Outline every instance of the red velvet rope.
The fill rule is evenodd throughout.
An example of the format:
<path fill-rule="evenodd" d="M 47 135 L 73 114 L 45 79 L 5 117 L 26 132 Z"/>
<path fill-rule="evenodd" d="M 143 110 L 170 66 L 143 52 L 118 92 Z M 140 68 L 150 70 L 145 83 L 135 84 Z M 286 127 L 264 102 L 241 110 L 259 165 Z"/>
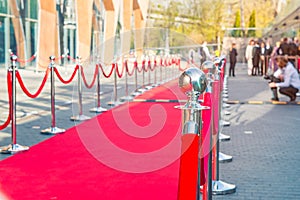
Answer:
<path fill-rule="evenodd" d="M 166 67 L 167 67 L 169 63 L 168 62 L 168 61 L 166 57 L 163 62 L 164 62 L 163 66 Z"/>
<path fill-rule="evenodd" d="M 10 111 L 11 111 L 12 107 L 11 103 L 12 105 L 11 97 L 12 99 L 12 79 L 11 72 L 8 72 L 7 75 L 7 86 L 8 90 L 9 104 L 9 111 Z M 4 129 L 5 128 L 10 124 L 11 118 L 10 114 L 9 114 L 6 121 L 1 125 L 0 126 L 0 130 Z M 11 113 L 11 112 L 8 112 L 10 113 Z"/>
<path fill-rule="evenodd" d="M 137 70 L 139 73 L 142 72 L 143 68 L 144 70 L 144 66 L 145 62 L 143 60 L 142 65 L 141 69 L 140 67 L 139 69 L 138 64 L 137 62 Z"/>
<path fill-rule="evenodd" d="M 74 61 L 76 61 L 76 59 L 71 57 L 70 55 L 67 55 L 67 59 Z"/>
<path fill-rule="evenodd" d="M 32 55 L 29 59 L 21 59 L 17 58 L 17 61 L 22 63 L 26 63 L 31 62 L 36 58 L 36 54 Z"/>
<path fill-rule="evenodd" d="M 166 59 L 164 59 L 163 63 L 163 67 L 164 65 L 166 68 L 167 64 L 168 64 Z"/>
<path fill-rule="evenodd" d="M 104 70 L 101 64 L 99 64 L 100 70 L 101 68 L 102 73 L 105 78 L 109 78 L 112 74 L 115 67 L 115 65 L 113 62 L 111 70 L 109 73 L 110 74 L 105 74 Z"/>
<path fill-rule="evenodd" d="M 179 66 L 180 66 L 180 64 L 181 60 L 179 59 L 177 59 L 176 65 Z"/>
<path fill-rule="evenodd" d="M 60 59 L 64 58 L 63 54 L 62 56 L 60 56 L 54 59 L 57 61 L 62 60 Z"/>
<path fill-rule="evenodd" d="M 163 66 L 163 61 L 161 57 L 160 60 L 160 66 Z"/>
<path fill-rule="evenodd" d="M 144 60 L 143 63 L 143 68 L 145 72 L 146 72 L 150 71 L 147 69 L 149 69 L 149 65 L 146 66 L 146 62 Z"/>
<path fill-rule="evenodd" d="M 199 150 L 199 135 L 187 133 L 181 136 L 181 153 L 180 162 L 179 177 L 178 200 L 196 199 L 196 195 L 199 189 L 198 187 L 197 189 L 198 183 L 198 174 L 199 156 L 198 158 Z"/>
<path fill-rule="evenodd" d="M 136 62 L 134 62 L 134 65 L 132 70 L 130 73 L 128 66 L 128 61 L 125 62 L 126 71 L 129 76 L 132 76 L 133 75 L 135 70 L 136 70 Z"/>
<path fill-rule="evenodd" d="M 91 84 L 88 84 L 84 73 L 83 70 L 83 68 L 81 68 L 81 73 L 83 81 L 86 87 L 89 89 L 93 87 L 96 79 L 97 77 L 98 71 L 98 67 L 96 64 L 95 70 Z"/>
<path fill-rule="evenodd" d="M 70 79 L 66 80 L 63 79 L 59 73 L 57 69 L 58 68 L 54 68 L 54 70 L 57 76 L 61 82 L 65 84 L 69 84 L 74 78 L 76 73 L 79 68 L 79 67 L 80 66 L 76 65 L 75 69 L 72 75 L 71 75 Z"/>
<path fill-rule="evenodd" d="M 149 67 L 151 71 L 154 71 L 156 67 L 156 62 L 155 60 L 152 68 L 151 64 L 151 60 L 150 62 Z"/>
<path fill-rule="evenodd" d="M 124 72 L 125 66 L 123 62 L 122 67 L 121 71 L 119 71 L 119 68 L 117 62 L 116 64 L 116 72 L 118 77 L 121 78 L 122 78 Z"/>
<path fill-rule="evenodd" d="M 36 92 L 32 94 L 33 93 L 30 93 L 28 89 L 26 87 L 18 71 L 16 71 L 16 76 L 20 85 L 21 88 L 26 95 L 31 98 L 36 98 L 41 92 L 44 87 L 49 74 L 49 68 L 48 70 L 47 68 L 46 73 L 44 77 L 40 86 Z"/>
<path fill-rule="evenodd" d="M 179 70 L 182 71 L 186 70 L 189 66 L 187 64 L 185 68 L 182 68 L 179 64 Z"/>

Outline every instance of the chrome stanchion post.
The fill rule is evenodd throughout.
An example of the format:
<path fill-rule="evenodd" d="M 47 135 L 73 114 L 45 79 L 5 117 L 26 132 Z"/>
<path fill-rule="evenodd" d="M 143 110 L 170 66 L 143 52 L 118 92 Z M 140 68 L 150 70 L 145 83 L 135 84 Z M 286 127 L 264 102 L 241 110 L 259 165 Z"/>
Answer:
<path fill-rule="evenodd" d="M 134 98 L 133 97 L 129 95 L 128 88 L 128 61 L 126 57 L 124 61 L 125 71 L 125 96 L 121 98 L 121 101 L 130 101 Z"/>
<path fill-rule="evenodd" d="M 223 80 L 222 98 L 223 96 L 222 101 L 222 108 L 230 108 L 230 105 L 226 103 L 223 102 L 226 101 L 227 101 L 229 96 L 228 95 L 228 77 L 225 72 L 226 72 L 226 62 L 224 60 L 226 58 L 221 59 L 223 60 L 222 65 L 221 67 L 222 67 L 223 76 L 224 76 L 223 78 L 224 82 Z M 228 122 L 223 120 L 222 122 L 224 126 L 230 126 L 230 122 Z M 226 115 L 230 115 L 231 113 L 228 111 L 224 111 L 225 116 Z"/>
<path fill-rule="evenodd" d="M 175 64 L 174 59 L 175 61 L 174 55 L 171 56 L 172 70 L 171 68 L 172 72 L 172 79 L 176 78 L 175 77 L 175 69 L 174 71 L 175 67 Z"/>
<path fill-rule="evenodd" d="M 222 106 L 220 107 L 221 111 L 222 114 L 223 112 L 223 107 L 227 107 L 230 105 L 228 104 L 224 104 L 224 92 L 225 86 L 224 88 L 225 82 L 224 80 L 224 83 L 223 88 L 220 84 L 220 97 L 221 104 Z M 225 63 L 224 58 L 222 59 L 218 59 L 216 64 L 219 65 L 220 69 L 220 73 L 223 69 L 223 73 L 225 70 Z M 228 141 L 230 140 L 230 136 L 228 135 L 222 134 L 224 133 L 219 133 L 219 140 L 222 141 Z M 226 121 L 222 119 L 222 115 L 220 115 L 221 122 L 221 126 L 230 126 L 230 122 Z M 225 162 L 226 162 L 226 156 L 230 161 L 230 157 L 228 157 L 225 155 L 221 154 L 222 161 L 223 157 Z M 230 115 L 230 112 L 228 111 L 224 111 L 225 116 L 226 115 Z M 221 84 L 223 83 L 219 83 Z"/>
<path fill-rule="evenodd" d="M 78 90 L 78 98 L 79 114 L 76 116 L 72 116 L 70 119 L 70 120 L 75 121 L 84 121 L 90 119 L 90 117 L 83 115 L 82 97 L 82 91 L 81 76 L 82 66 L 81 61 L 81 57 L 79 56 L 76 57 L 78 68 L 79 66 L 78 71 L 78 76 L 77 80 Z"/>
<path fill-rule="evenodd" d="M 182 151 L 180 166 L 179 185 L 178 200 L 194 199 L 199 200 L 200 198 L 199 191 L 200 185 L 200 163 L 199 152 L 201 141 L 200 142 L 202 125 L 201 111 L 205 109 L 209 109 L 208 107 L 200 105 L 198 99 L 199 99 L 199 95 L 205 91 L 207 84 L 207 80 L 204 73 L 200 69 L 196 68 L 188 68 L 179 78 L 179 86 L 182 91 L 187 94 L 189 98 L 186 104 L 182 106 L 176 106 L 175 108 L 180 108 L 183 112 L 182 125 L 183 123 L 182 136 Z M 189 161 L 188 163 L 182 161 Z"/>
<path fill-rule="evenodd" d="M 132 94 L 131 92 L 131 96 L 135 97 L 136 96 L 140 95 L 141 93 L 138 89 L 138 65 L 136 57 L 132 58 L 134 59 L 134 64 L 135 74 L 135 78 L 134 76 L 135 80 L 135 90 Z"/>
<path fill-rule="evenodd" d="M 138 75 L 137 77 L 138 70 L 137 68 L 138 66 L 136 57 L 134 60 L 135 74 L 135 87 L 137 91 L 138 87 Z"/>
<path fill-rule="evenodd" d="M 203 200 L 212 200 L 212 159 L 213 139 L 214 121 L 213 116 L 214 118 L 214 114 L 213 114 L 215 110 L 214 105 L 211 101 L 210 104 L 207 104 L 211 106 L 211 108 L 210 127 L 207 134 L 208 134 L 209 140 L 209 150 L 208 157 L 207 170 L 208 168 L 206 182 L 202 187 L 203 191 Z M 210 61 L 205 61 L 201 66 L 200 70 L 207 71 L 207 75 L 208 84 L 206 90 L 207 95 L 210 95 L 210 100 L 212 100 L 212 94 L 214 94 L 213 84 L 215 84 L 216 70 L 214 63 Z"/>
<path fill-rule="evenodd" d="M 219 119 L 217 124 L 218 128 L 217 136 L 216 145 L 216 157 L 212 159 L 215 159 L 216 165 L 215 172 L 216 176 L 215 180 L 212 181 L 212 193 L 215 195 L 223 195 L 233 193 L 236 191 L 236 186 L 232 184 L 230 184 L 220 180 L 219 175 L 219 166 L 220 154 L 219 150 L 220 150 L 218 137 L 219 139 L 219 133 L 221 132 L 220 128 L 221 124 Z M 221 65 L 220 61 L 218 64 L 215 60 L 215 62 L 217 65 L 217 70 L 218 72 L 216 76 L 216 80 L 220 82 L 219 86 L 221 89 L 221 85 L 220 70 Z M 218 108 L 219 106 L 218 112 L 219 112 L 218 116 L 220 119 L 221 111 L 221 94 L 219 95 L 218 104 Z M 219 93 L 221 92 L 219 88 L 219 91 L 214 91 Z"/>
<path fill-rule="evenodd" d="M 220 69 L 218 70 L 219 74 L 219 83 L 220 81 L 219 88 L 219 109 L 219 127 L 228 126 L 230 125 L 230 123 L 223 120 L 222 117 L 222 112 L 223 106 L 222 108 L 223 103 L 222 96 L 222 81 L 221 73 L 223 69 L 223 74 L 222 74 L 224 77 L 224 70 L 225 58 L 223 58 L 219 63 L 219 67 Z M 222 153 L 219 149 L 219 145 L 220 137 L 226 137 L 226 135 L 222 134 L 220 129 L 219 130 L 218 134 L 217 147 L 217 169 L 219 165 L 219 162 L 225 163 L 227 162 L 231 162 L 232 160 L 232 156 Z M 224 136 L 220 136 L 221 134 Z"/>
<path fill-rule="evenodd" d="M 29 147 L 18 144 L 17 143 L 16 124 L 16 77 L 17 65 L 16 67 L 17 56 L 11 53 L 11 60 L 12 64 L 10 68 L 8 69 L 8 73 L 11 73 L 12 77 L 12 81 L 11 85 L 12 89 L 10 106 L 11 126 L 11 134 L 12 132 L 11 139 L 12 139 L 11 144 L 8 145 L 0 148 L 0 153 L 7 154 L 12 154 L 24 151 L 29 150 Z"/>
<path fill-rule="evenodd" d="M 55 108 L 55 82 L 54 75 L 55 61 L 55 57 L 53 56 L 51 56 L 49 57 L 50 61 L 50 66 L 49 64 L 50 71 L 51 93 L 51 127 L 43 130 L 42 129 L 41 134 L 45 134 L 49 135 L 52 134 L 56 134 L 65 132 L 65 129 L 57 128 L 56 125 Z"/>
<path fill-rule="evenodd" d="M 117 89 L 118 91 L 117 82 L 117 71 L 118 65 L 117 60 L 114 64 L 113 62 L 114 68 L 114 86 L 113 91 L 114 95 L 113 95 L 114 100 L 107 103 L 110 106 L 117 106 L 121 104 L 122 103 L 118 101 L 118 96 Z"/>
<path fill-rule="evenodd" d="M 158 86 L 157 79 L 157 68 L 156 70 L 157 66 L 157 62 L 155 54 L 154 57 L 154 82 L 153 86 L 155 87 Z"/>
<path fill-rule="evenodd" d="M 143 93 L 148 90 L 146 88 L 145 85 L 145 69 L 146 71 L 145 66 L 146 66 L 145 61 L 145 56 L 143 56 L 142 63 L 142 85 L 140 89 L 139 87 L 138 91 L 141 93 Z"/>
<path fill-rule="evenodd" d="M 172 70 L 172 65 L 170 59 L 170 55 L 168 55 L 167 58 L 167 67 L 165 72 L 166 72 L 167 81 L 168 81 L 172 79 L 171 68 Z"/>
<path fill-rule="evenodd" d="M 164 56 L 162 63 L 161 71 L 162 83 L 165 83 L 166 81 L 166 79 L 167 77 L 165 72 L 167 67 L 166 56 Z"/>
<path fill-rule="evenodd" d="M 151 61 L 149 56 L 145 57 L 147 58 L 146 62 L 148 67 L 148 83 L 146 87 L 147 91 L 148 90 L 152 88 L 151 81 Z"/>
<path fill-rule="evenodd" d="M 97 106 L 94 108 L 90 109 L 90 112 L 94 112 L 99 113 L 107 111 L 107 109 L 102 107 L 101 106 L 101 98 L 100 100 L 101 91 L 100 86 L 101 88 L 100 81 L 100 70 L 98 65 L 95 66 L 98 68 L 97 71 L 97 90 L 96 88 L 97 92 Z"/>
<path fill-rule="evenodd" d="M 163 80 L 162 74 L 163 60 L 162 53 L 160 56 L 160 84 L 162 84 L 162 78 Z"/>

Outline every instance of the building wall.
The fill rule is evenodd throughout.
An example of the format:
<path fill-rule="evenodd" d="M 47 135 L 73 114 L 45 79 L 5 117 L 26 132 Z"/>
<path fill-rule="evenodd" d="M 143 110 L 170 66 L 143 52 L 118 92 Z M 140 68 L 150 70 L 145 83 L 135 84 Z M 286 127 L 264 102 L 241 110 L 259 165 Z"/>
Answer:
<path fill-rule="evenodd" d="M 136 28 L 144 29 L 147 12 L 147 5 L 150 0 L 126 0 L 131 6 L 125 6 L 118 0 L 90 0 L 93 4 L 89 13 L 93 18 L 94 22 L 90 21 L 90 25 L 87 30 L 79 32 L 77 23 L 83 23 L 76 19 L 76 2 L 80 0 L 60 0 L 61 4 L 56 4 L 55 10 L 58 11 L 66 6 L 63 15 L 65 18 L 64 24 L 59 24 L 59 16 L 55 22 L 58 30 L 53 28 L 53 20 L 38 19 L 39 17 L 41 2 L 45 5 L 51 1 L 38 0 L 30 0 L 24 1 L 12 0 L 0 1 L 0 65 L 10 65 L 10 59 L 9 48 L 15 54 L 17 54 L 17 46 L 19 29 L 23 27 L 25 38 L 25 56 L 19 59 L 26 60 L 36 54 L 39 48 L 38 57 L 35 61 L 25 65 L 35 65 L 35 62 L 43 60 L 42 66 L 47 66 L 49 56 L 55 54 L 59 55 L 63 54 L 67 54 L 74 58 L 80 53 L 87 57 L 97 48 L 103 47 L 105 43 L 109 40 L 113 42 L 109 49 L 109 57 L 113 57 L 117 52 L 115 48 L 121 49 L 120 43 L 112 41 L 118 28 L 118 24 L 122 24 L 120 32 L 127 32 Z M 12 21 L 17 17 L 11 12 L 10 1 L 15 1 L 20 11 L 20 15 L 16 18 L 20 18 L 21 24 L 14 27 Z M 126 42 L 122 42 L 124 49 L 127 53 L 130 42 L 128 45 L 128 37 L 125 37 Z M 143 43 L 142 40 L 136 40 L 137 46 L 139 46 Z M 83 36 L 90 39 L 89 42 L 81 40 Z M 47 16 L 47 8 L 43 8 L 45 11 L 43 16 Z M 47 50 L 55 48 L 55 51 L 48 52 Z M 59 33 L 59 26 L 64 26 Z M 47 34 L 41 32 L 47 29 Z M 120 14 L 124 10 L 127 12 Z M 42 39 L 37 39 L 42 35 Z M 57 37 L 54 41 L 52 37 Z M 123 40 L 120 37 L 118 41 Z M 107 49 L 102 51 L 107 52 L 108 46 Z M 124 6 L 121 10 L 120 6 Z M 57 2 L 56 0 L 50 0 L 52 1 Z M 21 16 L 25 16 L 23 19 Z M 134 21 L 129 19 L 135 19 Z"/>

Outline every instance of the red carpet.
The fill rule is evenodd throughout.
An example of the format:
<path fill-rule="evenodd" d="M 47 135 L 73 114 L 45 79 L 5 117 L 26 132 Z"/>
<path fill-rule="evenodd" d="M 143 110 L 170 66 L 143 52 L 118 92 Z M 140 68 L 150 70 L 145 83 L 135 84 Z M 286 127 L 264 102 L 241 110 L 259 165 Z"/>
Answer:
<path fill-rule="evenodd" d="M 178 79 L 176 79 L 164 84 L 159 86 L 154 89 L 150 90 L 147 92 L 136 97 L 136 99 L 158 99 L 177 100 L 187 100 L 187 96 L 182 92 L 181 91 L 178 85 Z"/>
<path fill-rule="evenodd" d="M 178 187 L 180 146 L 181 130 L 181 111 L 173 107 L 179 103 L 129 103 L 115 108 L 92 119 L 68 130 L 63 134 L 55 136 L 30 148 L 28 152 L 20 153 L 0 162 L 0 200 L 3 195 L 10 199 L 30 200 L 35 199 L 56 199 L 71 200 L 75 199 L 132 200 L 150 199 L 155 200 L 177 200 Z M 153 89 L 151 95 L 160 93 Z"/>

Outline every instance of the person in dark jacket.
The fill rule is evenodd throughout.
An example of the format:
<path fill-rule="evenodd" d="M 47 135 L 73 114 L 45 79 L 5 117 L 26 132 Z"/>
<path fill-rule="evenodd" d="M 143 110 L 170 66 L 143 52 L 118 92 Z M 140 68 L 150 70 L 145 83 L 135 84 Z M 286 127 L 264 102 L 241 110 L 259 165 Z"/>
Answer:
<path fill-rule="evenodd" d="M 232 47 L 230 49 L 229 55 L 230 61 L 229 76 L 231 76 L 231 73 L 234 78 L 235 76 L 235 67 L 237 59 L 237 55 L 238 55 L 236 48 L 236 44 L 234 43 L 232 43 Z"/>
<path fill-rule="evenodd" d="M 254 76 L 258 75 L 259 71 L 259 64 L 261 59 L 260 56 L 261 52 L 260 51 L 260 46 L 258 40 L 257 42 L 256 40 L 255 45 L 253 48 L 253 61 L 252 76 Z"/>
<path fill-rule="evenodd" d="M 265 75 L 269 74 L 268 73 L 269 66 L 271 61 L 271 55 L 273 51 L 273 47 L 271 45 L 269 40 L 266 41 L 265 52 Z"/>
<path fill-rule="evenodd" d="M 259 75 L 265 75 L 266 69 L 265 70 L 266 66 L 265 68 L 266 64 L 265 62 L 266 58 L 266 50 L 265 43 L 263 42 L 261 42 L 260 47 L 260 66 Z"/>
<path fill-rule="evenodd" d="M 280 45 L 280 49 L 281 51 L 277 54 L 282 55 L 289 55 L 290 51 L 290 46 L 288 42 L 288 38 L 286 37 L 284 37 L 282 43 Z"/>

